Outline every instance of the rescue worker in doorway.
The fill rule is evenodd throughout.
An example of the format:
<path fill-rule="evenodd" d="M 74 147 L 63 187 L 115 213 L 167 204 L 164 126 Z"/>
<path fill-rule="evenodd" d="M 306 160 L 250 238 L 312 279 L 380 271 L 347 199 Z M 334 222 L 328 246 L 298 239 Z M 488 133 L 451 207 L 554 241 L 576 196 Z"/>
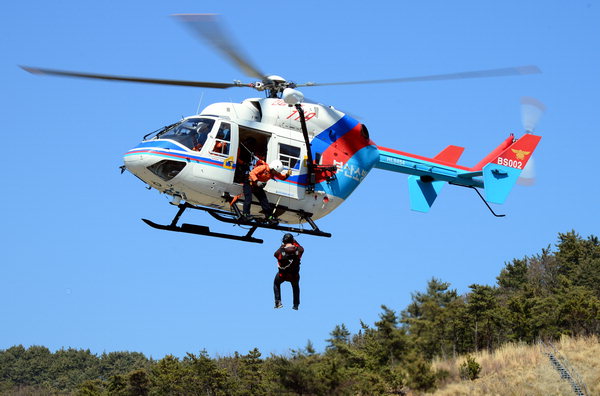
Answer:
<path fill-rule="evenodd" d="M 304 252 L 304 248 L 298 243 L 290 233 L 286 233 L 283 237 L 281 246 L 274 254 L 278 264 L 278 271 L 274 280 L 274 288 L 275 308 L 282 308 L 280 287 L 283 282 L 288 281 L 291 283 L 293 291 L 293 309 L 297 311 L 300 303 L 299 275 L 301 258 Z"/>
<path fill-rule="evenodd" d="M 234 182 L 243 183 L 249 177 L 250 167 L 254 157 L 254 152 L 256 148 L 256 141 L 252 136 L 245 138 L 238 149 L 238 160 L 236 166 L 234 178 Z"/>
<path fill-rule="evenodd" d="M 291 175 L 292 171 L 288 170 L 287 174 L 281 174 L 284 167 L 280 160 L 274 160 L 269 164 L 263 163 L 257 166 L 250 172 L 248 177 L 244 181 L 243 189 L 244 195 L 244 199 L 242 219 L 246 221 L 250 219 L 250 210 L 253 194 L 257 197 L 265 215 L 265 219 L 273 224 L 278 222 L 272 214 L 273 210 L 266 196 L 264 188 L 269 180 L 274 179 L 286 180 Z"/>

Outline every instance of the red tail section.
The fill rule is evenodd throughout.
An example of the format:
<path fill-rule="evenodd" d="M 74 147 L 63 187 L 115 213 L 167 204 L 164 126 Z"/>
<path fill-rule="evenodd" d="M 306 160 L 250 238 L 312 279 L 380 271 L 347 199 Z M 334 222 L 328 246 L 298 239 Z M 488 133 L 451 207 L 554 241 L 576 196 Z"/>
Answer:
<path fill-rule="evenodd" d="M 522 170 L 530 159 L 533 152 L 541 139 L 541 136 L 539 136 L 527 133 L 520 138 L 506 149 L 494 157 L 489 162 Z"/>
<path fill-rule="evenodd" d="M 471 169 L 473 171 L 477 171 L 481 170 L 487 163 L 491 162 L 496 158 L 510 146 L 514 141 L 514 137 L 512 134 L 495 149 Z"/>

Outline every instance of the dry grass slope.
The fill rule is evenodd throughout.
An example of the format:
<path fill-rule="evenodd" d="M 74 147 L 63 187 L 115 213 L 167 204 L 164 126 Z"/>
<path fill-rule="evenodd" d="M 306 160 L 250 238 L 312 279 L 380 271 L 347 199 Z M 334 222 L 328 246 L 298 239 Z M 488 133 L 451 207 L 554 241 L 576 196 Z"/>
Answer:
<path fill-rule="evenodd" d="M 513 344 L 508 344 L 492 353 L 482 352 L 472 355 L 481 366 L 480 378 L 474 381 L 461 380 L 459 374 L 460 365 L 466 360 L 465 356 L 443 361 L 439 360 L 434 362 L 434 368 L 446 370 L 450 373 L 448 380 L 433 395 L 438 396 L 483 395 L 538 395 L 542 396 L 551 395 L 573 395 L 574 393 L 569 383 L 561 379 L 558 373 L 551 365 L 548 358 L 537 345 Z M 553 343 L 560 354 L 567 358 L 586 384 L 590 395 L 600 395 L 600 345 L 597 337 L 579 338 L 563 337 L 560 342 Z"/>

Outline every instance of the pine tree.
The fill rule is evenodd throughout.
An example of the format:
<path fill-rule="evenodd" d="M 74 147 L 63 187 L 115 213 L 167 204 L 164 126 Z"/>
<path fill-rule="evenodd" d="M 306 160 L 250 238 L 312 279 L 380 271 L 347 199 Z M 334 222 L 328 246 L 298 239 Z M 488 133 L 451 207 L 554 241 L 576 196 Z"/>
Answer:
<path fill-rule="evenodd" d="M 246 355 L 242 356 L 240 360 L 239 375 L 241 383 L 241 389 L 238 394 L 246 396 L 255 396 L 266 395 L 266 391 L 263 382 L 263 361 L 260 359 L 261 355 L 260 351 L 256 347 Z"/>

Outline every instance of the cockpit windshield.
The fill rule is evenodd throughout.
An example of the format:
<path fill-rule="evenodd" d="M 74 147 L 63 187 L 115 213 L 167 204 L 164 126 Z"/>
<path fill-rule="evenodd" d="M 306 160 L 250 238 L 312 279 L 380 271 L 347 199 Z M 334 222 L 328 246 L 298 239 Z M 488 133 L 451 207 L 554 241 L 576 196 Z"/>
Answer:
<path fill-rule="evenodd" d="M 206 141 L 207 137 L 215 122 L 213 119 L 203 118 L 191 118 L 186 120 L 174 128 L 165 131 L 164 133 L 157 136 L 158 139 L 168 139 L 173 140 L 195 151 L 200 151 Z"/>

